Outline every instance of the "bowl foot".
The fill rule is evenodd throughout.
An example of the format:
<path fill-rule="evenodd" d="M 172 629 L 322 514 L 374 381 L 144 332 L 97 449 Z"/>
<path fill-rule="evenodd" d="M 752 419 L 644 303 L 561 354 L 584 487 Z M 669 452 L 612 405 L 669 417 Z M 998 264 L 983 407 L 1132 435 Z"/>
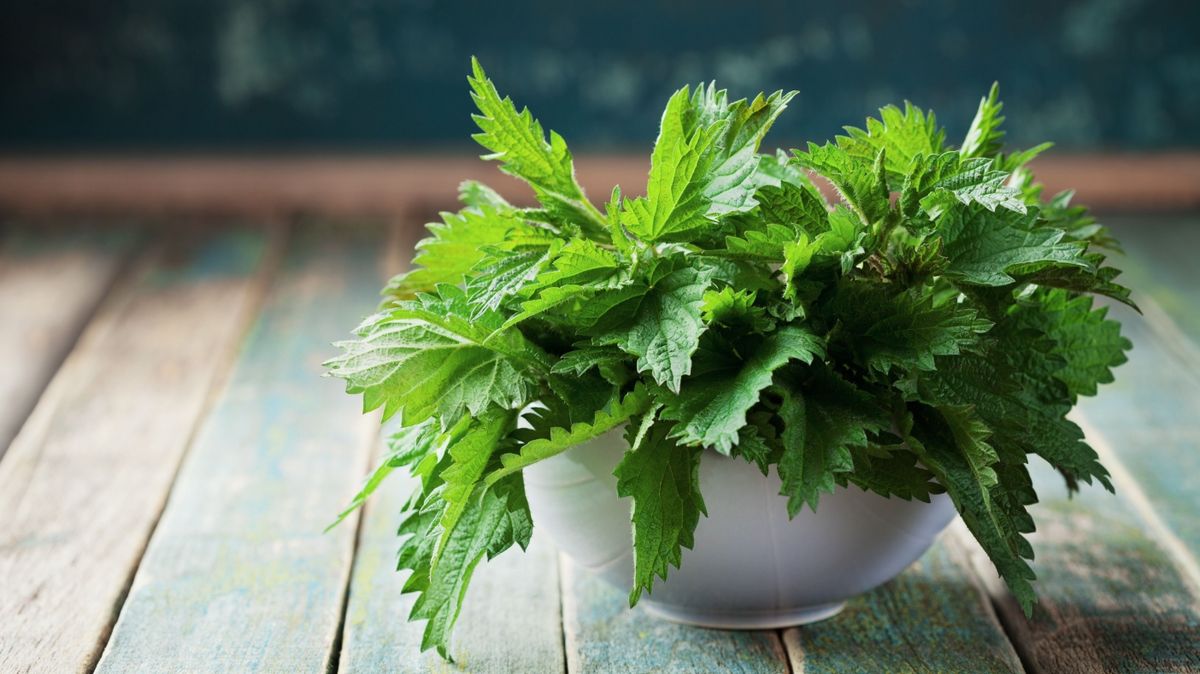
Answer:
<path fill-rule="evenodd" d="M 653 616 L 673 622 L 713 629 L 739 630 L 776 629 L 806 624 L 821 621 L 835 616 L 845 608 L 845 602 L 837 602 L 796 608 L 769 610 L 758 612 L 733 612 L 703 611 L 680 606 L 660 604 L 649 600 L 642 600 L 645 610 Z"/>

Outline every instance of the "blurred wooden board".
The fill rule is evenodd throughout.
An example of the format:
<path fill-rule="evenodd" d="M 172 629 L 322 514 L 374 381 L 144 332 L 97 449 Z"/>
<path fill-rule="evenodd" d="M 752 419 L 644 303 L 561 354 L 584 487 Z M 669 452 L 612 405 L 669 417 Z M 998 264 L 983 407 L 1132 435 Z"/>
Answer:
<path fill-rule="evenodd" d="M 215 381 L 219 379 L 258 296 L 256 274 L 264 254 L 264 237 L 253 233 L 231 233 L 196 241 L 182 240 L 155 246 L 136 262 L 127 279 L 104 302 L 0 464 L 0 606 L 0 672 L 89 670 L 94 664 L 172 484 L 173 477 Z"/>
<path fill-rule="evenodd" d="M 0 321 L 0 353 L 11 354 L 5 374 L 0 382 L 0 458 L 10 443 L 101 299 L 105 296 L 115 277 L 137 240 L 136 231 L 119 227 L 107 227 L 95 232 L 16 224 L 0 231 L 0 315 L 7 320 Z"/>
<path fill-rule="evenodd" d="M 342 231 L 307 232 L 294 238 L 226 384 L 194 442 L 140 566 L 99 666 L 99 672 L 126 672 L 148 666 L 158 671 L 215 671 L 324 672 L 334 659 L 355 540 L 354 523 L 325 535 L 323 529 L 355 490 L 376 434 L 374 418 L 361 415 L 359 401 L 343 393 L 340 381 L 321 378 L 322 362 L 333 354 L 331 344 L 371 309 L 383 277 L 383 249 L 377 242 Z"/>

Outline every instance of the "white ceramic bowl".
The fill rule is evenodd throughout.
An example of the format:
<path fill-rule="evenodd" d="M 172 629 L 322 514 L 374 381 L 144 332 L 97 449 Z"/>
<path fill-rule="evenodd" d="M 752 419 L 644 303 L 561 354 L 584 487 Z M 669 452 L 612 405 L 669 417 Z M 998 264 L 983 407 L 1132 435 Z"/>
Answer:
<path fill-rule="evenodd" d="M 776 628 L 822 620 L 838 613 L 846 600 L 890 580 L 923 554 L 957 514 L 947 495 L 935 495 L 930 503 L 885 498 L 852 486 L 822 496 L 817 514 L 807 508 L 789 521 L 778 475 L 765 476 L 749 462 L 706 451 L 700 465 L 700 485 L 709 516 L 700 518 L 693 550 L 683 550 L 681 569 L 671 568 L 666 582 L 656 579 L 652 593 L 639 600 L 649 611 L 669 620 L 708 627 L 736 629 Z M 617 498 L 614 471 L 626 448 L 620 432 L 612 432 L 524 470 L 525 482 L 536 528 L 549 533 L 558 546 L 577 565 L 596 573 L 613 585 L 628 591 L 632 581 L 631 500 Z"/>

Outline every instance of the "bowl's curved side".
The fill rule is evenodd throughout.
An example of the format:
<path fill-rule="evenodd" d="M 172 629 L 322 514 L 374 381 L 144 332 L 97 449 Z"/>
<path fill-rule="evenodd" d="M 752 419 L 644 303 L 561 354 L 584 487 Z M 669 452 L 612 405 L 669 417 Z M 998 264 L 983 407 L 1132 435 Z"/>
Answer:
<path fill-rule="evenodd" d="M 694 550 L 684 550 L 680 569 L 672 569 L 667 581 L 658 581 L 644 601 L 650 609 L 674 619 L 714 626 L 779 626 L 829 616 L 846 599 L 866 591 L 894 577 L 926 551 L 957 513 L 948 497 L 939 494 L 929 503 L 885 498 L 851 486 L 822 496 L 818 514 L 806 509 L 789 521 L 778 475 L 765 476 L 749 463 L 706 451 L 701 462 L 700 479 L 708 514 L 697 526 Z M 613 432 L 525 470 L 526 488 L 536 527 L 547 532 L 574 562 L 621 588 L 628 588 L 633 574 L 629 499 L 618 499 L 613 472 L 625 449 L 620 434 Z"/>

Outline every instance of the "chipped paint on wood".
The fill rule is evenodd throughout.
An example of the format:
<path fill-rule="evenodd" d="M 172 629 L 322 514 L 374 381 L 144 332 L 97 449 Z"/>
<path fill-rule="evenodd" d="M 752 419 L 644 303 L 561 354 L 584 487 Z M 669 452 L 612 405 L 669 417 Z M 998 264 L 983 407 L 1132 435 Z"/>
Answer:
<path fill-rule="evenodd" d="M 989 599 L 970 568 L 966 552 L 953 536 L 943 536 L 935 546 L 900 576 L 868 594 L 851 600 L 841 614 L 822 622 L 784 631 L 784 638 L 795 674 L 855 674 L 861 672 L 1021 672 L 1021 664 L 994 614 Z"/>

